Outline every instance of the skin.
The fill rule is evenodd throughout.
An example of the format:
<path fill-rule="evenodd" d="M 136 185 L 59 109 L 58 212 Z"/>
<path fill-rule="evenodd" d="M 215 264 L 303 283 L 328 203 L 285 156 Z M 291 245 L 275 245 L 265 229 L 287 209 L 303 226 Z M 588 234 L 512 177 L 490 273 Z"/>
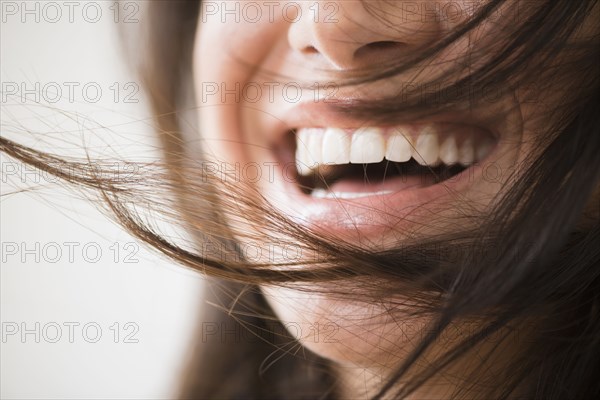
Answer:
<path fill-rule="evenodd" d="M 227 23 L 221 22 L 222 14 L 203 8 L 195 48 L 195 74 L 201 141 L 209 159 L 244 166 L 255 163 L 261 166 L 261 177 L 253 182 L 261 193 L 285 214 L 293 215 L 293 210 L 286 209 L 281 171 L 275 168 L 272 176 L 267 166 L 280 163 L 273 150 L 283 141 L 279 132 L 298 103 L 290 101 L 296 92 L 284 93 L 281 87 L 288 82 L 332 82 L 337 74 L 372 66 L 405 56 L 444 36 L 472 13 L 471 2 L 456 2 L 463 12 L 460 17 L 450 20 L 422 19 L 418 17 L 400 18 L 395 2 L 377 2 L 378 14 L 386 16 L 390 24 L 385 24 L 365 10 L 360 1 L 314 1 L 292 2 L 280 1 L 273 10 L 262 5 L 260 19 L 254 19 L 256 11 L 247 9 L 235 24 L 233 15 L 227 16 Z M 385 217 L 376 209 L 368 222 L 380 227 L 374 231 L 363 229 L 330 230 L 326 214 L 322 216 L 322 233 L 367 248 L 382 249 L 456 229 L 456 218 L 466 212 L 476 218 L 460 220 L 464 228 L 476 223 L 478 216 L 485 215 L 499 195 L 510 186 L 509 176 L 517 164 L 526 168 L 528 157 L 536 151 L 540 136 L 553 122 L 548 113 L 560 102 L 561 94 L 556 88 L 545 86 L 542 93 L 511 87 L 509 83 L 496 101 L 476 105 L 477 113 L 489 120 L 498 119 L 502 130 L 497 149 L 458 193 L 449 193 L 411 211 L 410 216 L 391 226 L 385 224 Z M 419 336 L 419 330 L 428 320 L 409 316 L 411 305 L 405 302 L 397 307 L 405 318 L 392 317 L 385 311 L 389 304 L 371 305 L 317 293 L 305 284 L 303 291 L 298 288 L 263 287 L 268 300 L 282 321 L 295 326 L 294 333 L 307 348 L 336 363 L 349 396 L 359 398 L 372 396 L 392 367 L 402 360 Z M 436 60 L 400 76 L 358 87 L 339 88 L 332 97 L 368 99 L 391 93 L 404 82 L 413 81 L 419 82 L 441 76 L 468 54 L 483 54 L 493 41 L 500 19 L 483 24 L 480 28 L 440 54 Z M 455 382 L 448 378 L 441 378 L 414 396 L 425 395 L 431 398 L 447 396 Z M 223 93 L 223 88 L 233 89 L 237 84 L 243 87 L 250 85 L 262 87 L 262 96 L 250 91 L 238 96 Z M 302 102 L 311 102 L 331 94 L 326 91 L 302 90 Z M 257 228 L 237 218 L 230 223 L 236 232 L 255 232 Z M 484 179 L 484 167 L 493 163 L 501 173 L 497 179 Z M 356 214 L 349 213 L 347 226 L 360 226 L 366 222 Z M 423 365 L 448 344 L 442 343 L 423 359 Z M 397 45 L 381 48 L 369 44 L 386 41 Z M 315 5 L 320 7 L 319 21 L 315 21 Z M 338 21 L 326 24 L 326 15 Z M 500 366 L 502 360 L 494 359 L 490 364 Z M 240 11 L 248 1 L 226 3 L 239 3 Z M 526 101 L 533 95 L 539 102 Z M 505 354 L 510 354 L 514 347 L 507 348 Z M 270 91 L 274 81 L 280 84 Z M 266 237 L 262 245 L 273 239 Z"/>

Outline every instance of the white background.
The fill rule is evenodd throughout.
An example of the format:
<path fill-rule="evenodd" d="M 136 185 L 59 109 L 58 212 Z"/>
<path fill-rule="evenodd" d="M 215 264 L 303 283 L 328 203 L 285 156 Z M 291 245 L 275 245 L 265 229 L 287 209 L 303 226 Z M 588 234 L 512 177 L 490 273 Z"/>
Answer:
<path fill-rule="evenodd" d="M 78 198 L 76 193 L 62 189 L 34 172 L 26 175 L 9 158 L 2 156 L 1 242 L 3 247 L 0 292 L 2 329 L 0 382 L 2 399 L 61 398 L 89 399 L 171 398 L 176 394 L 178 381 L 193 342 L 192 338 L 198 318 L 203 279 L 198 274 L 188 271 L 149 251 L 99 212 L 96 206 Z M 125 65 L 118 38 L 112 1 L 77 2 L 72 16 L 63 2 L 58 2 L 61 17 L 43 1 L 12 2 L 3 0 L 1 34 L 2 134 L 45 150 L 81 155 L 81 143 L 101 154 L 105 149 L 97 144 L 98 136 L 120 155 L 149 159 L 158 157 L 147 106 L 141 91 L 133 94 L 139 79 Z M 27 134 L 27 130 L 60 139 L 49 146 L 39 142 L 39 134 Z M 99 97 L 91 90 L 85 95 L 81 88 L 89 82 L 103 90 Z M 21 186 L 36 187 L 28 192 L 6 195 Z M 131 8 L 126 10 L 133 21 L 142 17 Z M 78 84 L 72 96 L 65 82 Z M 57 87 L 62 90 L 60 101 L 53 102 Z M 22 86 L 35 92 L 21 97 Z M 127 147 L 119 147 L 119 138 L 127 140 Z M 33 12 L 24 14 L 23 3 Z M 94 13 L 99 6 L 102 12 L 100 18 Z M 125 95 L 136 102 L 126 103 Z M 96 3 L 89 7 L 83 12 L 86 3 Z M 94 126 L 94 136 L 90 134 L 89 127 Z M 23 328 L 32 331 L 23 336 Z"/>

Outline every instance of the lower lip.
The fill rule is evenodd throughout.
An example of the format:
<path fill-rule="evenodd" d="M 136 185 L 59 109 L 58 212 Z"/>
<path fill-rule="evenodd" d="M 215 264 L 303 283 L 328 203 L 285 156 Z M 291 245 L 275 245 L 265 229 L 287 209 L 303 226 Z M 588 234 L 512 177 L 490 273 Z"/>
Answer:
<path fill-rule="evenodd" d="M 277 197 L 282 204 L 281 210 L 296 223 L 318 234 L 352 234 L 372 236 L 394 229 L 406 230 L 416 218 L 416 214 L 424 212 L 431 214 L 435 212 L 433 207 L 422 207 L 429 204 L 444 205 L 447 209 L 452 198 L 474 184 L 477 177 L 483 176 L 483 163 L 476 163 L 459 173 L 439 183 L 427 182 L 425 177 L 408 177 L 399 185 L 384 188 L 374 184 L 371 193 L 359 192 L 353 192 L 342 185 L 336 187 L 334 193 L 319 197 L 304 193 L 300 188 L 295 179 L 284 179 L 284 171 L 280 168 L 281 190 L 283 197 Z M 497 146 L 485 159 L 490 160 L 498 150 Z M 341 193 L 336 197 L 335 192 Z"/>

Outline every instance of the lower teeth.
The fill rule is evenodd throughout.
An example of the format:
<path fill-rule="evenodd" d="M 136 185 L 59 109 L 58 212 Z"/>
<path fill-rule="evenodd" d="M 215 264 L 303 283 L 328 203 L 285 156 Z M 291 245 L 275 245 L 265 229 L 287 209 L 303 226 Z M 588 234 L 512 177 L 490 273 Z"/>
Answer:
<path fill-rule="evenodd" d="M 312 191 L 311 194 L 312 197 L 324 199 L 353 199 L 372 196 L 377 195 L 386 195 L 394 192 L 390 190 L 385 190 L 374 192 L 367 193 L 347 192 L 337 192 L 331 191 L 324 189 L 317 188 Z"/>

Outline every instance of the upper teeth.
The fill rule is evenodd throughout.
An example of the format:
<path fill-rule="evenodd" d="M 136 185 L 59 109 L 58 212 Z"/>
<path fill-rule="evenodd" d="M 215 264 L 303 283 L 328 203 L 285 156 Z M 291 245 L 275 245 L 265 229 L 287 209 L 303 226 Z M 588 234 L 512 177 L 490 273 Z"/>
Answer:
<path fill-rule="evenodd" d="M 459 163 L 464 165 L 468 165 L 487 156 L 493 146 L 492 140 L 488 137 L 476 137 L 472 134 L 463 132 L 459 134 L 438 132 L 433 125 L 425 125 L 418 132 L 410 134 L 406 129 L 396 127 L 386 130 L 382 128 L 372 127 L 361 128 L 351 131 L 338 128 L 302 128 L 297 131 L 296 163 L 298 171 L 301 175 L 307 175 L 321 165 L 330 165 L 354 163 L 378 163 L 385 159 L 396 162 L 404 162 L 414 158 L 419 164 L 434 166 L 442 162 L 448 165 Z"/>

